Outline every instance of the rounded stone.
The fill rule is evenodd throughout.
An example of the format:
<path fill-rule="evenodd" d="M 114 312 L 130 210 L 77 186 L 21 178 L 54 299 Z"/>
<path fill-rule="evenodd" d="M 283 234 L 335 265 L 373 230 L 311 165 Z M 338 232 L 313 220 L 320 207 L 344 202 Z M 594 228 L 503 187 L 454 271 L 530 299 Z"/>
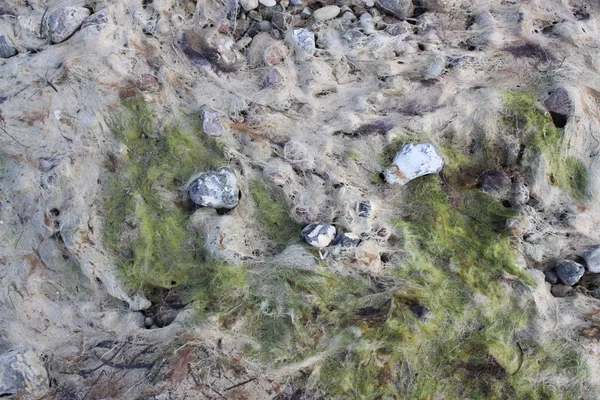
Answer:
<path fill-rule="evenodd" d="M 6 36 L 0 34 L 0 58 L 9 58 L 14 56 L 17 54 L 17 50 L 11 44 Z"/>
<path fill-rule="evenodd" d="M 223 127 L 221 123 L 219 112 L 206 108 L 202 110 L 201 121 L 202 119 L 202 127 L 203 133 L 208 136 L 215 137 L 221 136 L 223 133 Z"/>
<path fill-rule="evenodd" d="M 276 1 L 274 0 L 259 0 L 259 3 L 266 7 L 272 7 L 276 5 Z"/>
<path fill-rule="evenodd" d="M 237 179 L 234 173 L 228 167 L 223 167 L 217 170 L 201 174 L 198 178 L 192 181 L 189 186 L 189 192 L 191 200 L 196 204 L 205 207 L 209 207 L 217 209 L 231 209 L 237 206 L 239 198 L 239 189 L 237 185 Z"/>
<path fill-rule="evenodd" d="M 333 5 L 329 5 L 315 10 L 313 14 L 313 18 L 317 21 L 324 21 L 332 19 L 336 17 L 340 14 L 341 10 L 339 6 Z"/>
<path fill-rule="evenodd" d="M 70 37 L 83 23 L 90 14 L 90 10 L 86 8 L 69 6 L 58 9 L 49 15 L 47 23 L 50 40 L 54 43 L 61 43 Z"/>
<path fill-rule="evenodd" d="M 600 273 L 600 246 L 595 246 L 582 254 L 584 259 L 585 259 L 588 271 L 592 273 Z"/>
<path fill-rule="evenodd" d="M 556 273 L 561 281 L 566 285 L 572 286 L 576 284 L 581 278 L 585 272 L 585 268 L 580 264 L 574 261 L 568 260 L 561 260 L 556 266 Z"/>
<path fill-rule="evenodd" d="M 240 0 L 240 4 L 245 11 L 248 11 L 256 9 L 259 5 L 259 1 L 257 0 Z"/>
<path fill-rule="evenodd" d="M 328 246 L 332 242 L 336 235 L 336 229 L 333 225 L 315 223 L 311 223 L 304 228 L 301 233 L 304 239 L 311 245 L 318 248 L 323 248 Z"/>

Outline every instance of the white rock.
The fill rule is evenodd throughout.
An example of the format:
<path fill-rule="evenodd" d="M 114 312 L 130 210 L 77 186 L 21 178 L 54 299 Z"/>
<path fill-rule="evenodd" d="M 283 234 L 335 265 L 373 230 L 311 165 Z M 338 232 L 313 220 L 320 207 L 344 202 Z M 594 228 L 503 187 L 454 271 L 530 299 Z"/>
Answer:
<path fill-rule="evenodd" d="M 437 173 L 441 171 L 444 161 L 437 150 L 432 144 L 426 143 L 421 143 L 417 144 L 406 144 L 396 156 L 391 166 L 384 171 L 385 180 L 389 183 L 403 185 L 416 178 L 424 175 Z"/>
<path fill-rule="evenodd" d="M 293 34 L 296 50 L 296 57 L 298 60 L 305 61 L 309 59 L 313 54 L 315 50 L 316 46 L 315 41 L 315 37 L 314 33 L 303 28 L 293 30 Z"/>
<path fill-rule="evenodd" d="M 305 240 L 311 245 L 318 248 L 323 248 L 328 246 L 332 242 L 336 235 L 336 229 L 334 226 L 326 224 L 311 223 L 304 228 L 301 233 Z"/>
<path fill-rule="evenodd" d="M 332 19 L 338 16 L 341 10 L 339 6 L 333 5 L 329 5 L 331 6 L 326 6 L 316 10 L 313 14 L 313 18 L 317 21 L 324 21 Z"/>
<path fill-rule="evenodd" d="M 587 266 L 587 270 L 592 273 L 600 273 L 600 246 L 595 246 L 587 251 L 583 253 L 583 258 L 585 259 Z"/>
<path fill-rule="evenodd" d="M 259 3 L 267 7 L 272 7 L 276 5 L 276 1 L 274 0 L 259 0 Z"/>
<path fill-rule="evenodd" d="M 189 188 L 190 197 L 193 202 L 201 206 L 219 209 L 231 209 L 237 206 L 239 198 L 239 189 L 237 185 L 237 179 L 234 173 L 228 167 L 224 167 L 217 170 L 202 174 L 196 179 L 190 183 Z"/>
<path fill-rule="evenodd" d="M 240 0 L 240 3 L 242 7 L 245 11 L 249 11 L 258 8 L 259 4 L 259 0 Z"/>

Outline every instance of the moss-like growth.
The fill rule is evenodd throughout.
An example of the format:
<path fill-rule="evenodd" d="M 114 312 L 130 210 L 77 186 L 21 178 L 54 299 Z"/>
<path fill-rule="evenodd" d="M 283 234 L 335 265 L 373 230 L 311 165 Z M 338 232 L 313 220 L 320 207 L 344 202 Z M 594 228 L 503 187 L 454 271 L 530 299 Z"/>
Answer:
<path fill-rule="evenodd" d="M 279 189 L 267 186 L 259 180 L 251 180 L 249 183 L 249 190 L 256 206 L 256 217 L 260 224 L 269 236 L 270 240 L 274 243 L 280 245 L 286 245 L 291 240 L 299 237 L 299 232 L 301 228 L 291 217 L 289 212 L 289 208 L 284 195 Z"/>
<path fill-rule="evenodd" d="M 543 155 L 548 164 L 548 178 L 551 184 L 559 187 L 565 190 L 575 198 L 581 200 L 586 197 L 588 178 L 587 169 L 581 160 L 567 155 L 567 144 L 563 135 L 563 130 L 554 125 L 549 114 L 542 109 L 535 93 L 526 91 L 509 91 L 503 93 L 504 104 L 507 112 L 503 122 L 510 132 L 519 138 L 528 149 L 531 156 Z"/>
<path fill-rule="evenodd" d="M 104 235 L 105 243 L 118 257 L 128 284 L 133 288 L 143 288 L 149 286 L 170 287 L 188 282 L 201 259 L 200 247 L 201 243 L 198 233 L 187 229 L 188 214 L 181 205 L 186 199 L 184 183 L 195 173 L 219 166 L 223 161 L 223 155 L 219 145 L 213 140 L 185 130 L 182 126 L 169 126 L 159 129 L 155 124 L 153 113 L 149 105 L 138 99 L 125 101 L 123 111 L 112 129 L 126 148 L 126 154 L 121 157 L 112 157 L 112 173 L 108 176 L 109 189 L 105 199 L 106 213 Z"/>

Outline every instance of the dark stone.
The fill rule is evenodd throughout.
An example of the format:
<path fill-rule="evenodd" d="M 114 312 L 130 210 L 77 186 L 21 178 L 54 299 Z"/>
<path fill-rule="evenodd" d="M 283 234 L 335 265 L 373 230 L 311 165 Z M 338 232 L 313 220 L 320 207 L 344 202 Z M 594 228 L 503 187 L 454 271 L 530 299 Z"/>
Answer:
<path fill-rule="evenodd" d="M 572 291 L 572 287 L 567 285 L 557 284 L 552 286 L 551 290 L 551 294 L 555 297 L 556 297 L 560 298 L 565 297 Z"/>
<path fill-rule="evenodd" d="M 548 270 L 544 272 L 546 282 L 547 282 L 553 285 L 558 283 L 559 278 L 558 277 L 558 276 L 554 270 Z"/>
<path fill-rule="evenodd" d="M 572 112 L 572 103 L 568 93 L 563 87 L 558 87 L 543 103 L 551 115 L 555 126 L 562 128 L 565 126 Z"/>
<path fill-rule="evenodd" d="M 170 307 L 160 307 L 157 311 L 156 315 L 153 318 L 154 324 L 160 328 L 170 325 L 175 319 L 179 312 L 180 311 Z"/>
<path fill-rule="evenodd" d="M 359 217 L 363 218 L 367 218 L 370 216 L 371 210 L 371 205 L 370 201 L 366 200 L 362 201 L 360 201 L 357 206 L 357 212 Z"/>
<path fill-rule="evenodd" d="M 429 309 L 419 304 L 411 304 L 409 305 L 409 309 L 413 314 L 413 315 L 419 319 L 427 319 L 428 314 L 431 313 Z"/>
<path fill-rule="evenodd" d="M 66 40 L 75 33 L 87 18 L 89 17 L 90 13 L 89 9 L 82 7 L 76 7 L 68 6 L 58 9 L 50 14 L 47 21 L 48 31 L 50 40 L 54 43 L 60 43 Z"/>
<path fill-rule="evenodd" d="M 338 234 L 331 243 L 330 246 L 350 247 L 354 247 L 360 244 L 362 240 L 358 239 L 352 238 L 344 234 Z"/>
<path fill-rule="evenodd" d="M 477 187 L 483 191 L 490 194 L 502 196 L 507 195 L 510 189 L 512 184 L 511 177 L 505 172 L 501 170 L 491 170 L 485 172 L 480 176 L 479 181 Z"/>
<path fill-rule="evenodd" d="M 102 10 L 93 14 L 86 18 L 82 25 L 82 29 L 93 26 L 100 29 L 99 25 L 103 25 L 109 23 L 109 17 L 108 10 Z"/>
<path fill-rule="evenodd" d="M 581 278 L 585 272 L 585 268 L 580 264 L 574 261 L 568 260 L 562 260 L 556 265 L 555 269 L 559 279 L 565 284 L 571 286 L 576 284 Z"/>
<path fill-rule="evenodd" d="M 0 34 L 0 58 L 9 58 L 14 56 L 17 54 L 17 50 L 11 44 L 6 36 Z"/>

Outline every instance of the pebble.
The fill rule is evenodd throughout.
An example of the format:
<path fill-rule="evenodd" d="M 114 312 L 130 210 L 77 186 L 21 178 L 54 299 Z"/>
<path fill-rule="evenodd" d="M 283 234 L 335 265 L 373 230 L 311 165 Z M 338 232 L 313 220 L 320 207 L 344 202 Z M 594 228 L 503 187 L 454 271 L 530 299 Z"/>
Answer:
<path fill-rule="evenodd" d="M 260 1 L 258 2 L 266 7 L 272 7 L 276 5 L 276 1 L 274 0 L 258 0 Z"/>
<path fill-rule="evenodd" d="M 70 37 L 82 25 L 86 18 L 88 18 L 90 14 L 90 10 L 86 8 L 69 6 L 58 9 L 49 15 L 47 23 L 50 40 L 54 43 L 61 43 Z"/>
<path fill-rule="evenodd" d="M 567 285 L 560 284 L 556 284 L 551 287 L 551 293 L 554 297 L 561 298 L 565 297 L 572 291 L 572 287 Z"/>
<path fill-rule="evenodd" d="M 566 285 L 573 286 L 578 282 L 585 272 L 585 268 L 580 264 L 574 261 L 568 260 L 561 260 L 556 266 L 556 272 L 560 280 Z"/>
<path fill-rule="evenodd" d="M 248 11 L 253 10 L 259 7 L 259 0 L 240 0 L 240 4 L 245 11 Z"/>
<path fill-rule="evenodd" d="M 106 24 L 109 22 L 109 15 L 108 10 L 101 10 L 91 15 L 87 18 L 84 21 L 82 25 L 82 29 L 92 26 L 96 26 Z"/>
<path fill-rule="evenodd" d="M 303 9 L 300 14 L 302 18 L 306 19 L 310 18 L 312 14 L 311 10 L 307 7 Z"/>
<path fill-rule="evenodd" d="M 150 328 L 154 323 L 153 319 L 150 317 L 146 317 L 144 323 L 144 324 L 146 328 Z"/>
<path fill-rule="evenodd" d="M 420 143 L 418 144 L 406 144 L 396 156 L 391 166 L 384 171 L 385 180 L 389 183 L 394 184 L 404 185 L 410 181 L 418 177 L 430 174 L 434 174 L 440 172 L 445 162 L 435 147 L 429 143 Z"/>
<path fill-rule="evenodd" d="M 265 32 L 269 32 L 272 28 L 272 25 L 270 21 L 265 20 L 258 22 L 258 27 L 259 31 Z"/>
<path fill-rule="evenodd" d="M 220 116 L 218 112 L 211 109 L 206 108 L 202 110 L 201 118 L 202 122 L 202 132 L 208 136 L 215 137 L 221 136 L 223 133 L 223 127 L 221 123 Z"/>
<path fill-rule="evenodd" d="M 446 65 L 446 61 L 444 57 L 440 55 L 437 55 L 433 62 L 430 66 L 423 74 L 423 79 L 433 79 L 440 76 L 444 70 Z"/>
<path fill-rule="evenodd" d="M 335 237 L 332 242 L 331 240 L 330 246 L 346 247 L 346 248 L 358 246 L 361 242 L 361 240 L 354 235 L 349 233 L 347 234 L 342 233 L 335 236 Z"/>
<path fill-rule="evenodd" d="M 0 58 L 9 58 L 14 56 L 17 54 L 17 50 L 11 44 L 6 36 L 0 34 Z"/>
<path fill-rule="evenodd" d="M 306 242 L 315 247 L 319 248 L 323 248 L 328 246 L 332 242 L 336 235 L 336 229 L 334 226 L 326 224 L 311 223 L 304 228 L 301 233 Z"/>
<path fill-rule="evenodd" d="M 315 39 L 315 35 L 310 31 L 304 28 L 302 28 L 293 30 L 293 34 L 297 50 L 296 55 L 297 59 L 301 60 L 305 60 L 309 59 L 313 55 L 316 48 Z"/>
<path fill-rule="evenodd" d="M 599 246 L 595 246 L 589 250 L 583 253 L 583 258 L 585 259 L 587 266 L 587 270 L 592 273 L 600 273 L 600 244 Z"/>
<path fill-rule="evenodd" d="M 260 89 L 267 89 L 265 88 L 275 87 L 279 85 L 283 82 L 283 78 L 282 74 L 278 71 L 278 69 L 274 67 L 269 70 L 262 83 L 261 84 Z"/>
<path fill-rule="evenodd" d="M 37 398 L 47 390 L 49 385 L 48 375 L 44 366 L 40 364 L 37 355 L 30 350 L 20 347 L 9 350 L 0 356 L 0 397 L 7 396 L 11 398 L 12 395 L 21 398 L 20 394 L 25 394 Z"/>
<path fill-rule="evenodd" d="M 338 6 L 334 5 L 330 5 L 321 8 L 314 11 L 313 16 L 313 18 L 317 21 L 324 21 L 332 19 L 336 17 L 340 14 L 341 10 Z"/>
<path fill-rule="evenodd" d="M 301 0 L 290 0 L 290 4 L 294 6 L 302 6 L 303 4 Z"/>
<path fill-rule="evenodd" d="M 372 207 L 370 201 L 366 200 L 362 201 L 360 201 L 357 205 L 357 213 L 359 217 L 364 218 L 369 218 L 371 213 Z"/>
<path fill-rule="evenodd" d="M 499 197 L 503 197 L 507 196 L 510 189 L 512 185 L 511 178 L 506 172 L 502 170 L 493 169 L 486 171 L 480 175 L 479 180 L 477 187 L 481 190 L 492 195 L 495 195 Z"/>
<path fill-rule="evenodd" d="M 386 13 L 394 15 L 397 19 L 403 20 L 410 15 L 412 6 L 412 0 L 377 0 L 379 5 Z M 372 1 L 366 0 L 370 3 Z M 367 8 L 370 7 L 366 4 Z"/>
<path fill-rule="evenodd" d="M 571 114 L 572 108 L 572 103 L 569 97 L 569 95 L 565 88 L 559 87 L 543 102 L 548 111 L 561 115 L 566 118 Z"/>
<path fill-rule="evenodd" d="M 547 282 L 554 285 L 555 284 L 557 284 L 559 279 L 558 276 L 554 270 L 548 270 L 544 272 L 546 282 Z"/>
<path fill-rule="evenodd" d="M 231 209 L 237 206 L 239 198 L 239 189 L 237 185 L 237 179 L 234 173 L 228 167 L 222 167 L 220 169 L 201 174 L 198 178 L 192 181 L 189 186 L 189 192 L 191 200 L 197 205 L 219 209 Z"/>

